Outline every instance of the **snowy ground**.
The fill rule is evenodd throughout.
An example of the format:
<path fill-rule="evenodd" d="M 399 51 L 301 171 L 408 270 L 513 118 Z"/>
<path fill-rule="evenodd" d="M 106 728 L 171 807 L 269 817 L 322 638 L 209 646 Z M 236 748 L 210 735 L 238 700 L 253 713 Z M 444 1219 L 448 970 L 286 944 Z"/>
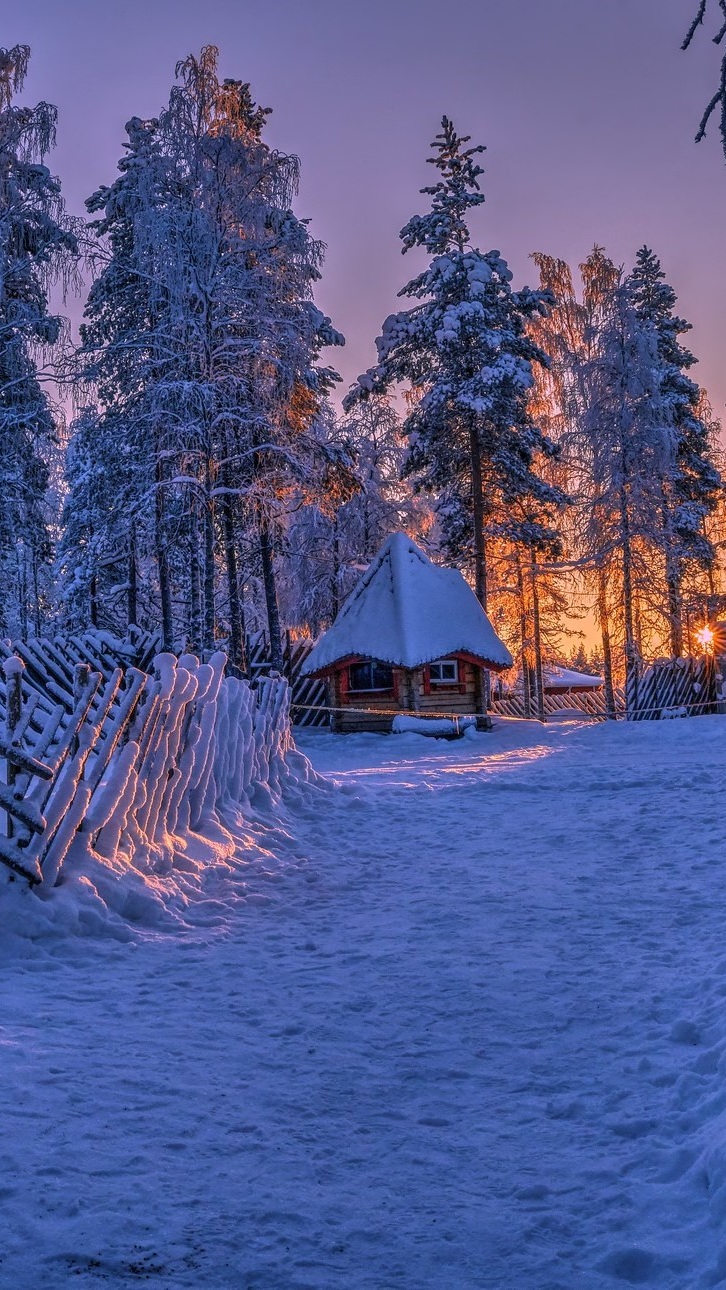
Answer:
<path fill-rule="evenodd" d="M 26 1289 L 102 1285 L 284 1290 L 469 1290 L 590 1290 L 638 1283 L 664 1290 L 726 1285 L 726 856 L 724 810 L 726 717 L 617 727 L 499 722 L 496 731 L 453 744 L 420 738 L 308 734 L 301 743 L 317 767 L 342 782 L 340 792 L 320 791 L 276 830 L 253 826 L 245 882 L 221 880 L 205 912 L 165 933 L 98 918 L 81 937 L 15 889 L 0 905 L 0 1068 L 2 1084 L 0 1287 Z M 21 918 L 28 935 L 10 935 L 11 920 Z"/>

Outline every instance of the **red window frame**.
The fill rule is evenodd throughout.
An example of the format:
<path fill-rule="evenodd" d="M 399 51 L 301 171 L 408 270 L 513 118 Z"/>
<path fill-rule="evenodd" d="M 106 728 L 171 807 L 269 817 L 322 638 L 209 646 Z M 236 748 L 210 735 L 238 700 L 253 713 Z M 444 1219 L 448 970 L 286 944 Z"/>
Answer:
<path fill-rule="evenodd" d="M 423 682 L 424 694 L 439 693 L 457 693 L 462 694 L 466 693 L 466 685 L 463 670 L 465 662 L 456 656 L 434 660 L 425 666 Z M 431 678 L 431 665 L 440 662 L 455 662 L 457 666 L 457 681 L 444 681 Z"/>

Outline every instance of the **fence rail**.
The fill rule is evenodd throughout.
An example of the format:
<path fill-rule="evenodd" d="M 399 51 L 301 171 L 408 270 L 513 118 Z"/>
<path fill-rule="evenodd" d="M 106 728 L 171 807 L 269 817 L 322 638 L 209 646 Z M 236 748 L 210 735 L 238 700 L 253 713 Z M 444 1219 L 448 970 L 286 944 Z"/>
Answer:
<path fill-rule="evenodd" d="M 579 711 L 588 716 L 603 719 L 608 715 L 605 697 L 601 690 L 589 692 L 566 692 L 544 696 L 543 705 L 545 717 L 551 716 L 560 711 L 570 709 Z M 528 714 L 523 694 L 512 693 L 501 699 L 493 699 L 490 704 L 491 712 L 498 715 L 522 718 L 534 715 L 532 711 Z M 622 715 L 625 710 L 625 698 L 623 689 L 615 689 L 616 715 Z"/>
<path fill-rule="evenodd" d="M 603 688 L 590 692 L 564 692 L 544 696 L 544 717 L 566 709 L 578 710 L 591 717 L 603 719 L 607 717 L 634 721 L 666 719 L 675 716 L 707 715 L 722 710 L 726 697 L 726 659 L 704 656 L 697 658 L 688 657 L 661 661 L 635 671 L 627 688 L 614 688 L 615 710 L 609 710 Z M 491 711 L 499 715 L 521 717 L 527 715 L 523 694 L 514 693 L 491 702 Z"/>

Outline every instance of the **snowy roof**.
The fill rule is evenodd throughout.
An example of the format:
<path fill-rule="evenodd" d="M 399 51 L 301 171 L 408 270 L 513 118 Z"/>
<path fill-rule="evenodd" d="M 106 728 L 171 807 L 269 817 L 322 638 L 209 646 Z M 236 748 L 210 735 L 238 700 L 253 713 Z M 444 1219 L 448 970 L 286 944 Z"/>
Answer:
<path fill-rule="evenodd" d="M 303 667 L 304 674 L 323 672 L 348 657 L 370 657 L 389 664 L 410 669 L 457 652 L 466 653 L 496 669 L 512 666 L 511 656 L 495 632 L 469 585 L 458 571 L 436 565 L 404 533 L 398 532 L 389 537 L 346 601 L 332 626 L 314 646 Z"/>
<path fill-rule="evenodd" d="M 604 679 L 599 676 L 580 673 L 572 670 L 559 667 L 545 668 L 544 681 L 547 688 L 552 689 L 566 689 L 586 686 L 593 687 L 601 687 L 604 683 Z"/>

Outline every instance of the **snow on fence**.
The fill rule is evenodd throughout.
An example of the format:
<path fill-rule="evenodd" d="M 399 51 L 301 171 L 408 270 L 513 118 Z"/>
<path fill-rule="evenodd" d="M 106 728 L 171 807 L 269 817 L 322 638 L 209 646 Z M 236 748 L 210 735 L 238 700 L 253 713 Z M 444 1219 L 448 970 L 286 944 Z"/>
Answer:
<path fill-rule="evenodd" d="M 283 645 L 283 670 L 291 688 L 291 718 L 295 725 L 315 727 L 327 727 L 330 723 L 327 689 L 324 681 L 300 675 L 302 667 L 315 642 L 306 637 L 294 640 L 291 633 L 286 631 Z M 269 644 L 265 632 L 259 632 L 248 641 L 248 667 L 253 678 L 269 671 L 271 667 Z"/>
<path fill-rule="evenodd" d="M 225 810 L 239 810 L 254 799 L 268 804 L 312 773 L 305 758 L 295 751 L 290 731 L 288 684 L 280 677 L 261 678 L 256 685 L 224 675 L 226 657 L 220 652 L 203 664 L 193 655 L 156 654 L 149 673 L 136 665 L 154 643 L 149 637 L 122 644 L 100 632 L 69 640 L 35 641 L 11 648 L 0 645 L 4 684 L 0 684 L 0 764 L 5 770 L 0 799 L 7 823 L 0 841 L 0 861 L 33 885 L 55 883 L 71 848 L 80 836 L 87 850 L 105 858 L 145 856 L 158 865 L 170 860 L 190 833 L 219 837 Z"/>

